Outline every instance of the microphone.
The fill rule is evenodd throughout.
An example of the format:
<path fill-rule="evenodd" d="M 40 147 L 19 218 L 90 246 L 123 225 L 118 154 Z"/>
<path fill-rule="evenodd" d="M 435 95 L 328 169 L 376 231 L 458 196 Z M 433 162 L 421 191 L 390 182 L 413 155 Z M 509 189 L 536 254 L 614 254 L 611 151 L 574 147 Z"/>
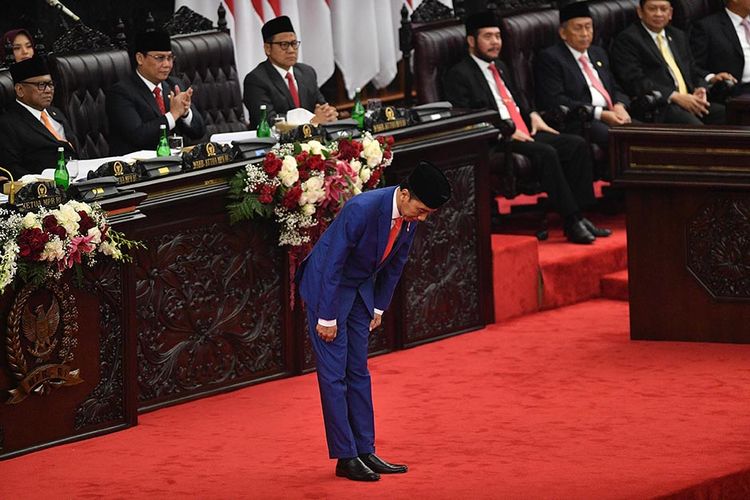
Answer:
<path fill-rule="evenodd" d="M 64 14 L 69 17 L 75 22 L 79 22 L 81 18 L 71 11 L 63 4 L 58 0 L 45 0 L 50 6 L 60 10 Z"/>

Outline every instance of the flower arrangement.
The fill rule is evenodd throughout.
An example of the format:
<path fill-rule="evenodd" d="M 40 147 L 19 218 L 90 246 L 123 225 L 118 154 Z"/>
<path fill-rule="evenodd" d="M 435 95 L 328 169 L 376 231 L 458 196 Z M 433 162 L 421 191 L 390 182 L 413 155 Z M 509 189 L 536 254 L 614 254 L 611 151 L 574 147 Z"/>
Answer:
<path fill-rule="evenodd" d="M 372 137 L 368 132 L 360 139 L 343 139 L 327 145 L 317 142 L 277 144 L 266 156 L 262 163 L 249 164 L 230 181 L 230 195 L 235 201 L 228 206 L 231 223 L 260 216 L 273 219 L 280 225 L 279 245 L 291 247 L 294 252 L 302 254 L 314 243 L 336 214 L 347 199 L 365 190 L 377 187 L 382 178 L 383 170 L 392 163 L 392 137 Z"/>
<path fill-rule="evenodd" d="M 98 206 L 75 201 L 69 201 L 52 210 L 43 208 L 37 212 L 30 212 L 23 215 L 0 208 L 0 293 L 18 277 L 24 282 L 39 283 L 48 278 L 60 278 L 63 271 L 73 268 L 80 270 L 81 265 L 93 266 L 101 253 L 118 261 L 131 261 L 126 251 L 141 244 L 125 239 L 122 234 L 110 228 L 107 223 L 104 211 Z"/>

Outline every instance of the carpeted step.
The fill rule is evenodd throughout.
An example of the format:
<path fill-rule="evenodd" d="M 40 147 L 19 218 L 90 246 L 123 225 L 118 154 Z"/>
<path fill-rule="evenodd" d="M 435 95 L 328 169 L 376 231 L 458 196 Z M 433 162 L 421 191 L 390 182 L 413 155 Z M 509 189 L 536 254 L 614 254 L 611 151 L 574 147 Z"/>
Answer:
<path fill-rule="evenodd" d="M 602 297 L 607 299 L 629 301 L 628 280 L 628 270 L 623 270 L 603 276 L 601 280 L 601 291 Z"/>
<path fill-rule="evenodd" d="M 620 217 L 598 218 L 594 222 L 601 227 L 607 227 L 613 230 L 612 236 L 605 238 L 598 238 L 592 245 L 579 245 L 568 243 L 560 228 L 551 230 L 549 239 L 539 244 L 539 263 L 542 271 L 543 289 L 542 309 L 550 309 L 567 305 L 597 297 L 601 295 L 601 280 L 602 276 L 625 269 L 627 265 L 627 245 L 624 218 Z"/>
<path fill-rule="evenodd" d="M 493 265 L 493 283 L 495 303 L 495 322 L 501 321 L 510 318 L 538 311 L 540 299 L 538 252 L 539 243 L 535 237 L 529 236 L 508 235 L 492 234 Z"/>

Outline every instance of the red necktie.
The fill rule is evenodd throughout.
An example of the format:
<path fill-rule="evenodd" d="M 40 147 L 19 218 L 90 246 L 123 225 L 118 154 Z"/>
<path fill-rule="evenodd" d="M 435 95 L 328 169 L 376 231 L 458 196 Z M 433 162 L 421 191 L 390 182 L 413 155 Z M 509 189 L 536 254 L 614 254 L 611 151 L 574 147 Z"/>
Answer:
<path fill-rule="evenodd" d="M 597 76 L 588 63 L 588 59 L 586 55 L 582 55 L 579 59 L 585 74 L 590 80 L 592 85 L 606 100 L 608 109 L 613 109 L 613 104 L 611 98 L 609 94 Z"/>
<path fill-rule="evenodd" d="M 153 92 L 156 101 L 157 107 L 158 107 L 161 114 L 165 114 L 166 110 L 164 100 L 161 94 L 161 89 L 160 85 L 158 85 L 154 88 Z"/>
<path fill-rule="evenodd" d="M 387 258 L 397 238 L 401 228 L 403 219 L 402 217 L 397 217 L 394 221 L 393 227 L 390 229 L 388 241 L 382 258 L 381 263 Z"/>
<path fill-rule="evenodd" d="M 288 84 L 289 90 L 296 108 L 301 108 L 298 92 L 291 73 L 287 71 L 286 77 Z"/>
<path fill-rule="evenodd" d="M 513 122 L 516 126 L 516 130 L 520 131 L 528 135 L 530 135 L 527 127 L 517 107 L 515 102 L 511 97 L 501 77 L 497 68 L 494 63 L 490 63 L 489 68 L 492 73 L 496 83 L 497 89 L 503 102 L 507 109 Z"/>

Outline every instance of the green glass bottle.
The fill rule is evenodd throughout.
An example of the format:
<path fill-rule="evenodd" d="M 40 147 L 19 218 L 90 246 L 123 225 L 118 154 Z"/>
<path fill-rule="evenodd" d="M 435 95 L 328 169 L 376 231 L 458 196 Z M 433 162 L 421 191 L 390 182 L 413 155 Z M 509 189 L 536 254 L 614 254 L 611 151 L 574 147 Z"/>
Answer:
<path fill-rule="evenodd" d="M 65 190 L 69 187 L 70 179 L 69 173 L 66 166 L 66 161 L 64 155 L 64 147 L 58 147 L 58 154 L 57 165 L 54 174 L 54 183 Z"/>
<path fill-rule="evenodd" d="M 357 123 L 359 129 L 363 131 L 364 127 L 365 109 L 361 101 L 361 89 L 356 87 L 355 94 L 354 105 L 352 109 L 351 116 Z"/>
<path fill-rule="evenodd" d="M 257 128 L 257 137 L 271 137 L 271 130 L 270 126 L 268 122 L 267 108 L 264 104 L 260 106 L 260 119 Z"/>
<path fill-rule="evenodd" d="M 161 124 L 160 127 L 160 134 L 161 136 L 157 147 L 156 152 L 157 157 L 171 156 L 171 151 L 169 145 L 167 135 L 167 128 L 165 124 Z"/>

